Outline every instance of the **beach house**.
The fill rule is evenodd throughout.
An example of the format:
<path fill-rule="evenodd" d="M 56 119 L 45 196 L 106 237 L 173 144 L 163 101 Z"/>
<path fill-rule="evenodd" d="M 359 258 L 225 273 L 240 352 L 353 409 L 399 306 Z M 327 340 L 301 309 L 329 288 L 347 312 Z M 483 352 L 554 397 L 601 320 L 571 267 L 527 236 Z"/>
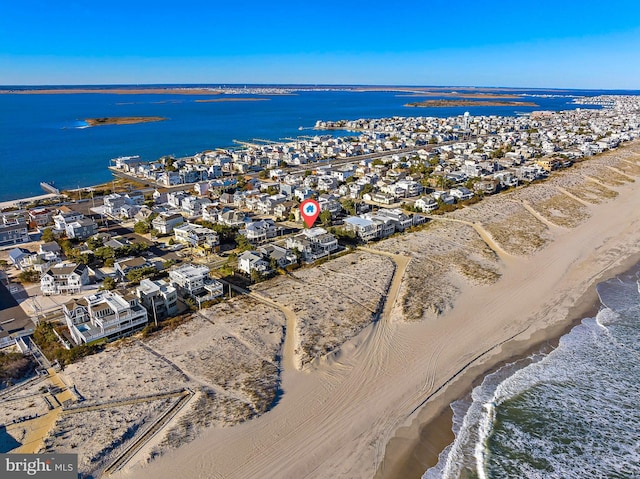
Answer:
<path fill-rule="evenodd" d="M 239 233 L 245 235 L 248 241 L 255 244 L 262 243 L 277 236 L 277 229 L 274 221 L 270 219 L 264 219 L 251 222 L 246 224 L 245 228 L 239 231 Z"/>
<path fill-rule="evenodd" d="M 269 262 L 263 258 L 262 254 L 257 251 L 246 251 L 238 256 L 238 270 L 248 275 L 255 271 L 262 274 L 268 274 L 270 271 Z"/>
<path fill-rule="evenodd" d="M 0 224 L 0 247 L 29 242 L 28 226 L 25 222 L 21 222 L 17 219 L 13 220 L 4 215 Z"/>
<path fill-rule="evenodd" d="M 73 339 L 76 344 L 86 343 L 104 338 L 113 339 L 130 334 L 143 328 L 148 322 L 147 310 L 139 304 L 138 298 L 130 293 L 123 295 L 117 292 L 109 291 L 100 291 L 94 294 L 78 300 L 69 301 L 63 305 L 63 310 L 65 321 Z"/>
<path fill-rule="evenodd" d="M 223 295 L 223 284 L 209 276 L 209 267 L 202 265 L 185 264 L 169 271 L 169 277 L 172 284 L 177 290 L 179 295 L 184 298 L 192 298 L 199 302 L 214 299 Z"/>
<path fill-rule="evenodd" d="M 152 227 L 156 230 L 161 234 L 165 235 L 173 233 L 174 228 L 184 223 L 184 219 L 181 214 L 175 213 L 161 212 L 157 217 L 152 220 Z"/>
<path fill-rule="evenodd" d="M 51 267 L 41 275 L 40 288 L 44 295 L 53 295 L 79 293 L 84 285 L 89 284 L 89 278 L 88 267 L 83 264 L 62 264 Z"/>
<path fill-rule="evenodd" d="M 168 282 L 164 280 L 160 280 L 142 279 L 140 284 L 136 289 L 136 293 L 142 306 L 148 311 L 150 319 L 159 320 L 176 315 L 178 311 L 178 298 L 176 288 Z"/>
<path fill-rule="evenodd" d="M 287 249 L 297 250 L 301 253 L 303 261 L 308 262 L 312 262 L 316 260 L 338 251 L 340 247 L 335 236 L 327 232 L 324 228 L 318 227 L 308 229 L 304 229 L 301 233 L 288 238 L 286 242 Z"/>
<path fill-rule="evenodd" d="M 193 223 L 187 223 L 173 228 L 176 241 L 185 244 L 196 247 L 199 246 L 204 248 L 215 249 L 219 246 L 219 236 L 215 231 Z"/>

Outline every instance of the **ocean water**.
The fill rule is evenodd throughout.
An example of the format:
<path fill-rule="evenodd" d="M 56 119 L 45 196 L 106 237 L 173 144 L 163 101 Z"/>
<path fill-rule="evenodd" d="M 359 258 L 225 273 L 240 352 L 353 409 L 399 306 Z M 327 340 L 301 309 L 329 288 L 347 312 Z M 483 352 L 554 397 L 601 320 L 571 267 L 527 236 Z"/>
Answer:
<path fill-rule="evenodd" d="M 538 478 L 542 479 L 601 478 L 640 478 L 640 286 L 637 267 L 634 271 L 600 284 L 597 289 L 603 306 L 595 318 L 586 318 L 561 339 L 557 348 L 547 355 L 541 354 L 527 359 L 528 365 L 512 364 L 486 377 L 482 384 L 473 390 L 472 397 L 453 404 L 455 442 L 441 454 L 438 465 L 425 473 L 423 479 L 450 478 Z"/>
<path fill-rule="evenodd" d="M 524 98 L 538 103 L 538 107 L 476 107 L 410 108 L 403 105 L 425 98 L 407 96 L 401 92 L 312 91 L 305 90 L 285 95 L 236 95 L 267 99 L 263 101 L 199 102 L 195 101 L 221 97 L 193 95 L 131 94 L 42 94 L 34 95 L 0 94 L 0 201 L 41 194 L 40 181 L 54 181 L 59 188 L 74 188 L 110 181 L 111 175 L 107 168 L 110 159 L 120 156 L 140 155 L 143 161 L 153 161 L 165 155 L 185 156 L 209 149 L 234 146 L 233 140 L 250 141 L 255 138 L 277 141 L 284 138 L 320 133 L 311 129 L 317 120 L 331 120 L 404 116 L 456 116 L 468 111 L 473 115 L 502 115 L 511 116 L 540 109 L 561 110 L 585 106 L 571 104 L 574 96 L 603 94 L 603 91 L 521 91 L 530 94 L 549 94 L 553 96 Z M 113 125 L 87 127 L 83 119 L 109 116 L 165 116 L 167 121 L 129 125 Z"/>

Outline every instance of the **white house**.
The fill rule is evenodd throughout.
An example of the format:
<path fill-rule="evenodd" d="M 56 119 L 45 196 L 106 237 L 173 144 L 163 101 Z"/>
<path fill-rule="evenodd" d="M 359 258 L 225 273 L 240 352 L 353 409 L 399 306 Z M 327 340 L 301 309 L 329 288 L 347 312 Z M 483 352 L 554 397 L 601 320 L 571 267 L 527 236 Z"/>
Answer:
<path fill-rule="evenodd" d="M 137 295 L 141 303 L 147 310 L 151 318 L 155 320 L 162 319 L 176 315 L 178 311 L 177 302 L 177 289 L 165 280 L 160 280 L 142 279 L 136 290 Z"/>
<path fill-rule="evenodd" d="M 473 198 L 473 192 L 471 192 L 468 188 L 460 186 L 461 187 L 454 188 L 450 190 L 450 195 L 460 201 L 464 201 Z"/>
<path fill-rule="evenodd" d="M 78 344 L 86 343 L 104 338 L 113 339 L 130 334 L 143 328 L 147 323 L 147 310 L 139 304 L 136 296 L 131 294 L 123 295 L 110 291 L 100 291 L 94 294 L 79 300 L 72 300 L 63 305 L 65 321 L 73 339 Z"/>
<path fill-rule="evenodd" d="M 415 203 L 415 207 L 423 212 L 430 212 L 435 210 L 438 208 L 438 204 L 436 200 L 431 196 L 421 196 Z"/>
<path fill-rule="evenodd" d="M 410 197 L 417 196 L 423 192 L 423 186 L 419 183 L 412 180 L 402 179 L 397 182 L 396 186 L 405 192 L 399 196 Z"/>
<path fill-rule="evenodd" d="M 456 200 L 456 198 L 451 195 L 448 191 L 441 190 L 437 190 L 432 193 L 432 195 L 436 200 L 440 200 L 441 201 L 445 204 L 454 204 Z"/>
<path fill-rule="evenodd" d="M 344 219 L 345 230 L 355 232 L 363 241 L 367 242 L 375 239 L 379 237 L 379 226 L 374 223 L 371 219 L 359 216 L 351 216 Z"/>
<path fill-rule="evenodd" d="M 65 231 L 68 237 L 72 239 L 84 240 L 94 235 L 97 231 L 97 224 L 92 219 L 88 218 L 82 218 L 72 222 L 67 223 L 65 226 Z"/>
<path fill-rule="evenodd" d="M 246 251 L 238 256 L 238 269 L 246 274 L 250 275 L 252 271 L 256 271 L 263 274 L 266 274 L 270 272 L 269 266 L 269 262 L 265 260 L 259 252 L 255 251 Z"/>
<path fill-rule="evenodd" d="M 125 205 L 126 201 L 125 197 L 117 193 L 114 193 L 104 196 L 103 200 L 104 204 L 104 209 L 105 213 L 113 217 L 119 217 L 121 213 L 121 208 Z"/>
<path fill-rule="evenodd" d="M 54 222 L 54 229 L 58 231 L 65 231 L 67 223 L 70 223 L 81 219 L 85 216 L 80 213 L 72 211 L 66 212 L 60 212 L 52 218 Z"/>
<path fill-rule="evenodd" d="M 294 252 L 287 248 L 282 247 L 274 244 L 268 244 L 258 248 L 258 252 L 266 259 L 268 258 L 269 260 L 274 259 L 280 268 L 285 268 L 290 265 L 297 263 L 297 258 Z"/>
<path fill-rule="evenodd" d="M 296 249 L 302 253 L 302 259 L 306 262 L 311 262 L 337 251 L 339 248 L 338 242 L 334 235 L 330 234 L 324 228 L 318 227 L 305 229 L 301 233 L 287 239 L 286 246 L 290 249 Z"/>
<path fill-rule="evenodd" d="M 205 197 L 205 198 L 193 196 L 188 196 L 184 198 L 183 197 L 181 205 L 183 210 L 190 216 L 201 216 L 203 207 L 211 203 L 209 199 Z"/>
<path fill-rule="evenodd" d="M 243 230 L 240 230 L 240 234 L 245 235 L 248 241 L 252 243 L 261 243 L 277 236 L 277 229 L 273 220 L 269 219 L 264 219 L 248 223 Z"/>
<path fill-rule="evenodd" d="M 157 230 L 161 234 L 171 234 L 176 226 L 178 226 L 184 223 L 184 219 L 182 215 L 177 213 L 170 213 L 162 212 L 157 217 L 152 220 L 152 225 L 153 229 Z"/>
<path fill-rule="evenodd" d="M 199 302 L 213 299 L 223 295 L 223 284 L 209 276 L 210 269 L 206 266 L 202 265 L 185 264 L 169 271 L 169 277 L 172 283 L 177 289 L 179 294 L 183 297 L 191 297 L 195 299 Z"/>
<path fill-rule="evenodd" d="M 175 227 L 174 230 L 175 239 L 181 243 L 193 246 L 201 246 L 207 248 L 211 248 L 216 249 L 219 245 L 219 236 L 215 231 L 196 224 L 188 223 L 183 224 L 183 225 Z"/>
<path fill-rule="evenodd" d="M 52 295 L 77 293 L 81 291 L 83 286 L 89 283 L 88 267 L 83 264 L 72 264 L 66 265 L 57 265 L 50 268 L 42 274 L 40 289 L 44 295 Z"/>
<path fill-rule="evenodd" d="M 413 219 L 397 208 L 391 209 L 381 209 L 377 211 L 376 216 L 379 217 L 388 218 L 393 223 L 395 231 L 403 231 L 409 228 L 413 225 Z"/>

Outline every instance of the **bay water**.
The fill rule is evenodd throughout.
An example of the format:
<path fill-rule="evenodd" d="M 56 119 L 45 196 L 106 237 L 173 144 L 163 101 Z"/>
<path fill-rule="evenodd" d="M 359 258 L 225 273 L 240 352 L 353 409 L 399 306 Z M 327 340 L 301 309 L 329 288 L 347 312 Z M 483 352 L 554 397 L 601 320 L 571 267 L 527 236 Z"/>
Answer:
<path fill-rule="evenodd" d="M 139 155 L 143 161 L 153 161 L 165 155 L 184 156 L 211 149 L 237 146 L 233 140 L 250 141 L 255 138 L 277 141 L 285 138 L 328 133 L 311 129 L 316 121 L 401 116 L 427 116 L 444 117 L 461 115 L 467 110 L 472 115 L 496 115 L 511 116 L 537 110 L 562 110 L 585 106 L 571 103 L 575 96 L 603 94 L 607 92 L 589 91 L 517 91 L 534 96 L 521 99 L 534 102 L 539 106 L 478 106 L 435 108 L 411 108 L 405 104 L 426 99 L 397 91 L 356 91 L 352 89 L 296 89 L 287 94 L 245 94 L 241 91 L 232 95 L 128 94 L 0 94 L 0 201 L 41 194 L 40 181 L 53 181 L 60 189 L 82 187 L 110 181 L 111 175 L 108 169 L 110 159 L 120 156 Z M 88 127 L 84 120 L 90 118 L 156 116 L 168 118 L 164 121 L 124 125 L 107 125 Z M 249 98 L 257 101 L 201 101 Z M 193 85 L 172 85 L 172 87 L 193 87 Z M 13 87 L 0 87 L 10 91 Z"/>

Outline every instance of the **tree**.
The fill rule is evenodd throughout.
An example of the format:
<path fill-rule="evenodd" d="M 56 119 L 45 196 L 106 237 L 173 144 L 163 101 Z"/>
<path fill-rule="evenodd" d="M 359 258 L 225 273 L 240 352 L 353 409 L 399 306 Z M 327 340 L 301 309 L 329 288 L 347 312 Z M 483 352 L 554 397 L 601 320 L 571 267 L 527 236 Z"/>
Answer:
<path fill-rule="evenodd" d="M 332 216 L 330 211 L 328 210 L 322 210 L 320 213 L 319 217 L 321 222 L 323 226 L 330 226 L 332 222 Z"/>
<path fill-rule="evenodd" d="M 55 241 L 55 236 L 52 230 L 48 227 L 43 230 L 41 240 L 45 242 L 48 242 Z"/>
<path fill-rule="evenodd" d="M 235 239 L 237 247 L 238 250 L 242 252 L 244 251 L 251 250 L 252 246 L 247 239 L 245 235 L 237 234 Z"/>
<path fill-rule="evenodd" d="M 40 275 L 37 271 L 33 270 L 26 270 L 21 272 L 18 276 L 19 281 L 23 283 L 35 283 L 39 281 L 40 279 Z"/>
<path fill-rule="evenodd" d="M 91 264 L 93 257 L 93 255 L 89 253 L 82 253 L 77 256 L 75 260 L 78 263 L 87 265 Z"/>
<path fill-rule="evenodd" d="M 175 163 L 175 159 L 170 156 L 166 156 L 161 159 L 161 160 L 164 165 L 165 171 L 170 172 L 176 171 L 178 169 L 177 168 L 174 163 Z"/>
<path fill-rule="evenodd" d="M 163 269 L 166 270 L 170 268 L 175 264 L 175 260 L 171 259 L 168 260 L 163 262 Z"/>
<path fill-rule="evenodd" d="M 236 229 L 230 226 L 216 223 L 210 228 L 218 234 L 221 242 L 228 243 L 233 242 L 237 233 Z"/>
<path fill-rule="evenodd" d="M 270 257 L 269 262 L 269 267 L 272 271 L 276 271 L 279 267 L 279 265 L 277 259 L 274 257 Z"/>
<path fill-rule="evenodd" d="M 196 311 L 198 308 L 196 302 L 193 298 L 189 297 L 187 298 L 185 298 L 184 303 L 188 306 L 191 311 Z"/>
<path fill-rule="evenodd" d="M 126 278 L 128 282 L 135 283 L 139 283 L 143 279 L 154 275 L 157 273 L 157 269 L 152 266 L 146 266 L 146 267 L 134 269 L 130 271 L 126 274 Z"/>
<path fill-rule="evenodd" d="M 101 289 L 106 290 L 112 290 L 116 287 L 116 283 L 114 279 L 111 277 L 107 276 L 103 281 L 103 283 Z"/>
<path fill-rule="evenodd" d="M 373 191 L 374 187 L 369 183 L 368 183 L 364 185 L 362 190 L 361 193 L 363 195 L 367 193 L 371 193 Z"/>
<path fill-rule="evenodd" d="M 103 246 L 103 240 L 96 236 L 89 238 L 86 242 L 87 247 L 93 251 L 102 246 Z"/>
<path fill-rule="evenodd" d="M 350 215 L 355 215 L 356 213 L 356 209 L 354 201 L 351 199 L 347 199 L 343 201 L 342 201 L 341 205 L 344 211 L 348 213 Z"/>
<path fill-rule="evenodd" d="M 65 239 L 58 241 L 58 243 L 63 252 L 66 256 L 69 256 L 69 250 L 70 252 L 73 248 L 73 243 L 68 239 Z"/>
<path fill-rule="evenodd" d="M 93 254 L 99 259 L 105 262 L 109 259 L 113 259 L 116 257 L 116 253 L 114 249 L 110 246 L 101 246 L 93 250 Z"/>
<path fill-rule="evenodd" d="M 253 283 L 257 283 L 265 280 L 266 278 L 264 274 L 259 271 L 255 269 L 252 269 L 250 274 L 251 280 Z"/>
<path fill-rule="evenodd" d="M 343 242 L 347 244 L 356 245 L 359 241 L 357 234 L 353 231 L 342 228 L 332 228 L 331 232 L 338 240 Z"/>
<path fill-rule="evenodd" d="M 149 233 L 150 229 L 149 224 L 145 221 L 138 221 L 134 226 L 134 232 L 140 234 L 145 234 Z"/>
<path fill-rule="evenodd" d="M 440 186 L 440 188 L 445 189 L 451 188 L 452 184 L 453 186 L 453 181 L 449 179 L 444 176 L 439 176 L 437 180 L 438 182 L 438 186 Z"/>

